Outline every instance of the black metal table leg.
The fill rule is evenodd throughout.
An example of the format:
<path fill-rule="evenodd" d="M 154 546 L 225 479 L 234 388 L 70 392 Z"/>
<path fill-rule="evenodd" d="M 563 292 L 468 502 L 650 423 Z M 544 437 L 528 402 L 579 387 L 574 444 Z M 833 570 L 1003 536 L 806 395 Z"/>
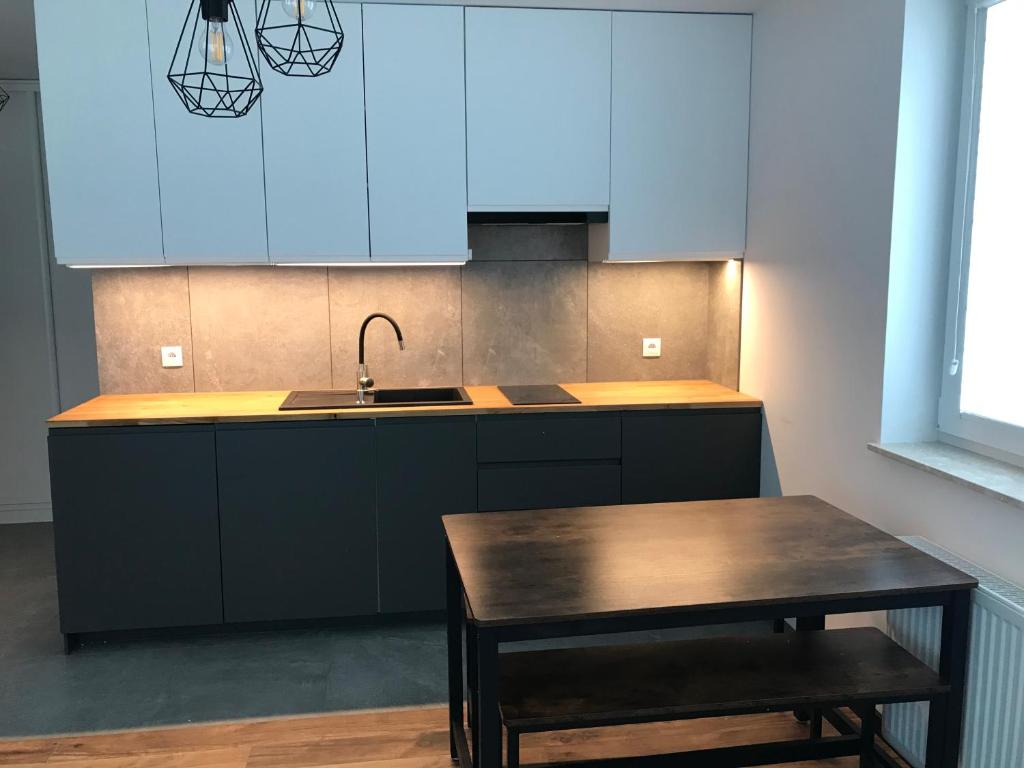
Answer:
<path fill-rule="evenodd" d="M 962 590 L 950 593 L 943 609 L 939 674 L 950 686 L 949 694 L 930 701 L 926 764 L 927 768 L 958 768 L 960 753 L 963 721 L 970 617 L 971 592 Z"/>
<path fill-rule="evenodd" d="M 498 695 L 498 644 L 495 631 L 473 627 L 476 635 L 477 677 L 477 687 L 475 701 L 476 739 L 476 748 L 474 754 L 475 768 L 502 768 L 502 727 L 499 710 Z"/>
<path fill-rule="evenodd" d="M 452 760 L 458 759 L 455 730 L 455 723 L 461 724 L 463 717 L 463 661 L 462 657 L 463 595 L 463 587 L 450 549 L 446 545 L 446 597 L 448 665 L 450 746 Z"/>
<path fill-rule="evenodd" d="M 478 675 L 476 645 L 476 633 L 467 630 L 466 637 L 466 653 L 468 698 L 467 717 L 471 730 L 474 729 L 476 721 L 475 702 L 475 698 L 478 685 L 477 683 Z"/>
<path fill-rule="evenodd" d="M 508 742 L 507 747 L 507 768 L 519 768 L 520 764 L 519 751 L 519 744 L 520 734 L 516 729 L 510 728 L 506 730 Z"/>
<path fill-rule="evenodd" d="M 861 720 L 861 750 L 859 768 L 875 768 L 876 764 L 875 755 L 875 733 L 876 725 L 873 705 L 864 705 L 857 712 Z"/>
<path fill-rule="evenodd" d="M 820 739 L 822 723 L 820 710 L 814 709 L 799 708 L 794 711 L 794 717 L 801 722 L 809 722 L 811 738 L 815 738 L 815 732 Z M 796 631 L 819 631 L 825 629 L 825 615 L 820 616 L 802 617 L 796 618 Z"/>

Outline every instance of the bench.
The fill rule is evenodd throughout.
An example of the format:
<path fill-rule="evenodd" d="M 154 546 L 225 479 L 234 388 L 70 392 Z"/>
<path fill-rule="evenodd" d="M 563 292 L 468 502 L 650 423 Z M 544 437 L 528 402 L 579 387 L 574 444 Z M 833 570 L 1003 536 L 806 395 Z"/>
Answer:
<path fill-rule="evenodd" d="M 861 732 L 824 738 L 814 732 L 805 740 L 631 758 L 606 758 L 576 762 L 571 766 L 756 765 L 860 754 L 860 767 L 874 766 L 875 705 L 888 703 L 931 700 L 950 691 L 939 675 L 875 628 L 851 629 L 508 653 L 500 655 L 499 703 L 502 720 L 508 732 L 508 768 L 519 767 L 519 738 L 522 733 L 598 727 L 813 708 L 851 707 L 861 718 Z"/>

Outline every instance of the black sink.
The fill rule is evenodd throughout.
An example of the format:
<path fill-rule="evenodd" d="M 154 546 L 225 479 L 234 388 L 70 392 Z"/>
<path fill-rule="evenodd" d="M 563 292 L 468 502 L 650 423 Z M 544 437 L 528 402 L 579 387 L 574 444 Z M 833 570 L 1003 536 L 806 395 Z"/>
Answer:
<path fill-rule="evenodd" d="M 356 393 L 352 391 L 324 390 L 316 391 L 292 391 L 281 405 L 278 410 L 312 410 L 380 407 L 424 407 L 446 405 L 471 405 L 472 401 L 464 389 L 460 387 L 433 388 L 382 389 L 366 393 L 366 401 L 363 405 L 356 402 Z"/>

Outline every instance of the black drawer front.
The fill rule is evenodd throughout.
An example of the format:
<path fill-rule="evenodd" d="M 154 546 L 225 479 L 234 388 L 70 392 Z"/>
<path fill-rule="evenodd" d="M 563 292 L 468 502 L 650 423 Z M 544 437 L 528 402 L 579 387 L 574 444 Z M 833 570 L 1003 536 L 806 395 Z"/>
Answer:
<path fill-rule="evenodd" d="M 505 417 L 480 418 L 477 429 L 478 449 L 478 461 L 482 463 L 607 459 L 618 459 L 621 455 L 621 419 L 618 414 L 606 415 L 555 416 L 540 414 Z"/>
<path fill-rule="evenodd" d="M 621 495 L 621 468 L 617 463 L 576 465 L 485 467 L 478 469 L 478 508 L 480 512 L 492 511 L 609 505 L 619 504 Z"/>

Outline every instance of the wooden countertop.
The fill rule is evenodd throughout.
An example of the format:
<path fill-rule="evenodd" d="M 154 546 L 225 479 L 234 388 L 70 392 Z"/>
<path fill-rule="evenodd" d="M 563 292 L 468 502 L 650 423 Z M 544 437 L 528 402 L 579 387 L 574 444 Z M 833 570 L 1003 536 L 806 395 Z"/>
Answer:
<path fill-rule="evenodd" d="M 420 415 L 487 414 L 521 412 L 538 412 L 760 407 L 762 401 L 706 380 L 679 380 L 674 381 L 620 382 L 592 382 L 560 385 L 579 400 L 580 404 L 513 406 L 495 386 L 470 386 L 465 388 L 473 401 L 472 405 L 451 405 L 424 407 L 385 407 L 329 410 L 279 411 L 278 407 L 288 394 L 286 391 L 221 392 L 102 395 L 48 419 L 50 427 L 75 427 L 224 422 L 375 418 Z"/>

